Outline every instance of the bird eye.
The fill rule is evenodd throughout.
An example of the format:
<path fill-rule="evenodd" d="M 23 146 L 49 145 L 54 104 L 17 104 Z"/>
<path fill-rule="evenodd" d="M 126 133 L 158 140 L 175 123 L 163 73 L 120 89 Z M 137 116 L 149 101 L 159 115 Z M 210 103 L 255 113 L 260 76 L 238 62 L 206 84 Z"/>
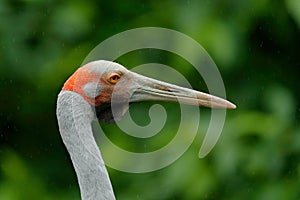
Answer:
<path fill-rule="evenodd" d="M 111 74 L 108 80 L 110 83 L 114 84 L 118 82 L 120 78 L 120 75 L 116 73 L 112 73 L 114 74 Z"/>

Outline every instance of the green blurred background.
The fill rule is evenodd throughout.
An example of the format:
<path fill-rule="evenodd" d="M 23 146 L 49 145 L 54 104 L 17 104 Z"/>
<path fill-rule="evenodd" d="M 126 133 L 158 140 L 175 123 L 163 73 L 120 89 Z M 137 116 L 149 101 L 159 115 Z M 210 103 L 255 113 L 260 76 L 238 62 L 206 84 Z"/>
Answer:
<path fill-rule="evenodd" d="M 85 1 L 69 0 L 65 1 L 13 0 L 1 0 L 0 5 L 0 106 L 0 200 L 49 199 L 80 199 L 76 176 L 59 134 L 55 114 L 56 97 L 65 80 L 79 67 L 87 54 L 102 41 L 115 34 L 133 28 L 151 26 L 170 28 L 186 34 L 202 44 L 216 63 L 224 80 L 228 99 L 238 105 L 238 110 L 228 112 L 225 126 L 221 137 L 213 151 L 202 160 L 197 157 L 202 140 L 201 131 L 187 152 L 178 160 L 170 166 L 158 171 L 144 174 L 131 174 L 109 169 L 110 175 L 117 199 L 243 199 L 300 199 L 300 86 L 299 82 L 300 62 L 300 0 L 284 0 L 280 1 L 262 0 L 231 1 L 215 0 L 194 1 L 190 0 L 176 1 L 103 1 L 89 0 Z M 173 66 L 183 74 L 195 89 L 207 91 L 204 82 L 189 70 L 189 66 L 174 55 L 152 50 L 148 51 L 134 52 L 122 58 L 122 64 L 132 67 L 149 62 L 156 62 Z M 117 143 L 139 150 L 139 140 L 115 136 L 118 131 L 116 125 L 103 125 L 110 130 Z M 147 141 L 150 146 L 157 148 L 169 142 L 177 126 L 172 130 L 169 125 L 167 136 Z M 132 115 L 146 116 L 144 121 L 136 122 L 143 125 L 149 122 L 148 109 L 151 104 L 144 104 L 134 108 Z M 177 106 L 171 103 L 164 103 L 171 116 L 178 112 Z M 205 109 L 203 119 L 209 119 L 209 112 Z"/>

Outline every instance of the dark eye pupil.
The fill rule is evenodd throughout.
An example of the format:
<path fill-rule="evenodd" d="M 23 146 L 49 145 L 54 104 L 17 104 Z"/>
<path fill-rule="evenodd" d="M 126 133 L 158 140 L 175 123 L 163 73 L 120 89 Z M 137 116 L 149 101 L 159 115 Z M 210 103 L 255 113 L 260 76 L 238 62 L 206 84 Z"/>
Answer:
<path fill-rule="evenodd" d="M 117 81 L 119 78 L 119 76 L 115 75 L 111 77 L 112 82 L 113 81 Z"/>

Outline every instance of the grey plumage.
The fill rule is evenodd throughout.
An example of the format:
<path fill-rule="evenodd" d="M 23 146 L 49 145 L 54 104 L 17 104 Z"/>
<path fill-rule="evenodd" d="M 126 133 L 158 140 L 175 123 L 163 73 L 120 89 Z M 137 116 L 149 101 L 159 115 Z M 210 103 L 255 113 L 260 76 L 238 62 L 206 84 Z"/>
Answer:
<path fill-rule="evenodd" d="M 68 91 L 63 91 L 58 95 L 57 108 L 57 115 L 61 136 L 66 147 L 69 153 L 77 175 L 81 193 L 81 198 L 84 200 L 115 200 L 112 187 L 105 165 L 98 147 L 94 139 L 91 127 L 92 120 L 97 120 L 92 106 L 87 103 L 79 94 Z"/>

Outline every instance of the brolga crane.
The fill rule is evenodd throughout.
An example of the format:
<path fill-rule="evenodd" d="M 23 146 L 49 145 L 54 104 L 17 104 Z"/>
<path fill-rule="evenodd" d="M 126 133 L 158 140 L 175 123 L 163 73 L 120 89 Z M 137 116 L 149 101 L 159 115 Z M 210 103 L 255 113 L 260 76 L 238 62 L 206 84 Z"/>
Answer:
<path fill-rule="evenodd" d="M 121 65 L 114 62 L 101 60 L 89 63 L 81 67 L 67 80 L 58 96 L 57 105 L 57 116 L 60 134 L 69 153 L 76 172 L 80 188 L 81 196 L 82 200 L 111 200 L 115 199 L 113 189 L 102 156 L 93 136 L 91 123 L 95 120 L 110 123 L 120 119 L 125 113 L 129 103 L 152 100 L 179 102 L 185 104 L 215 108 L 234 109 L 235 105 L 226 100 L 208 94 L 152 79 L 130 71 Z M 116 105 L 112 113 L 112 95 L 115 95 L 114 100 Z"/>

